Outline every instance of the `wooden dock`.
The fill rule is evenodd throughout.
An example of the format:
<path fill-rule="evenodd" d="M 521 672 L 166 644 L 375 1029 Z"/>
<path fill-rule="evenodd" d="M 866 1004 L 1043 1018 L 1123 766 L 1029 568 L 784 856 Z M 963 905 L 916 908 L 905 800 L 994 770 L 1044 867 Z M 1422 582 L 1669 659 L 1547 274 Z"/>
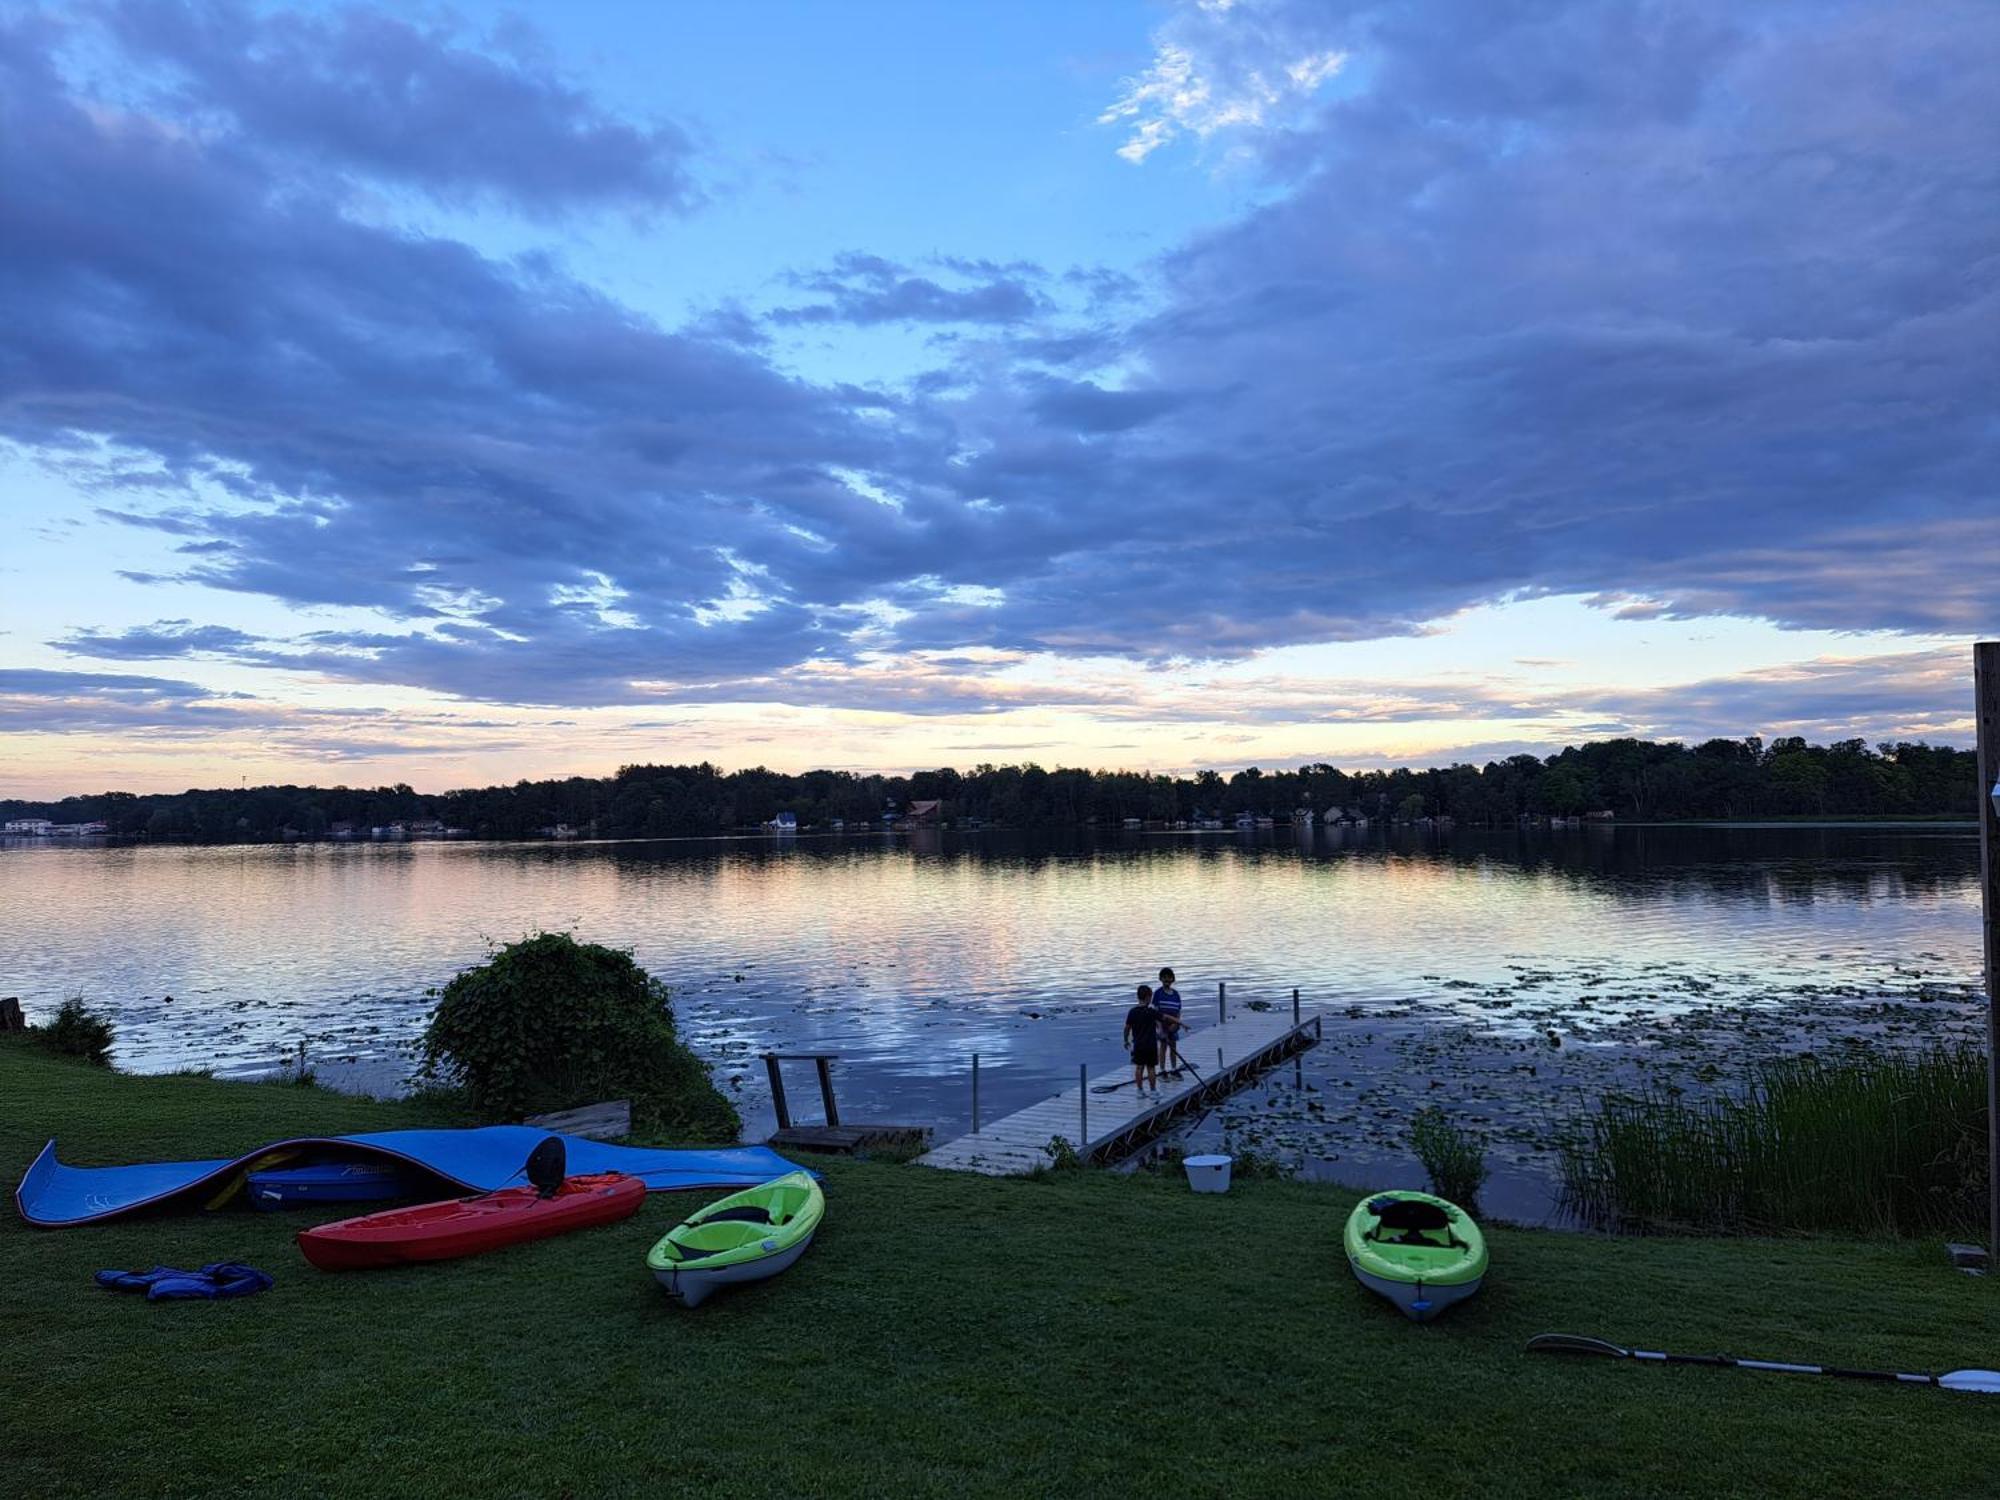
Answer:
<path fill-rule="evenodd" d="M 1142 1095 L 1130 1085 L 1130 1063 L 1107 1068 L 1058 1095 L 940 1145 L 917 1159 L 920 1164 L 992 1175 L 1020 1175 L 1051 1164 L 1046 1147 L 1055 1136 L 1068 1140 L 1086 1163 L 1114 1161 L 1184 1117 L 1208 1109 L 1277 1062 L 1316 1044 L 1320 1036 L 1320 1016 L 1249 1012 L 1183 1035 L 1179 1051 L 1193 1069 L 1174 1077 L 1161 1076 L 1159 1093 Z M 1095 1091 L 1122 1082 L 1125 1086 L 1109 1092 Z"/>
<path fill-rule="evenodd" d="M 762 1055 L 767 1067 L 778 1129 L 766 1142 L 778 1150 L 804 1150 L 848 1154 L 877 1149 L 920 1147 L 928 1143 L 930 1131 L 928 1126 L 873 1122 L 841 1122 L 830 1067 L 840 1055 L 832 1053 L 790 1054 L 766 1053 Z M 780 1065 L 787 1061 L 814 1063 L 826 1122 L 819 1125 L 797 1123 L 793 1120 Z"/>

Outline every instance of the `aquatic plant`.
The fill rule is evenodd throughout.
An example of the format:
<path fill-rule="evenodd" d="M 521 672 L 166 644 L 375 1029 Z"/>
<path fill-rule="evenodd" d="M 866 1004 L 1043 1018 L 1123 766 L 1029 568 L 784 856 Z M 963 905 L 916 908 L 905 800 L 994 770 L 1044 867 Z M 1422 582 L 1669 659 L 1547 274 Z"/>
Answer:
<path fill-rule="evenodd" d="M 1589 1224 L 1640 1232 L 1846 1232 L 1893 1237 L 1976 1231 L 1983 1222 L 1986 1187 L 1985 1059 L 1977 1048 L 1964 1044 L 1913 1053 L 1858 1051 L 1831 1059 L 1808 1055 L 1758 1064 L 1743 1095 L 1692 1101 L 1660 1091 L 1606 1096 L 1592 1113 L 1571 1121 L 1557 1142 L 1566 1203 Z"/>
<path fill-rule="evenodd" d="M 734 1105 L 714 1085 L 707 1066 L 679 1038 L 667 988 L 641 968 L 626 951 L 578 942 L 566 933 L 541 933 L 498 949 L 444 986 L 421 1043 L 418 1082 L 459 1087 L 474 1110 L 484 1118 L 505 1120 L 617 1098 L 630 1098 L 636 1129 L 689 1140 L 735 1140 L 742 1125 Z"/>
<path fill-rule="evenodd" d="M 1428 1174 L 1434 1193 L 1469 1209 L 1476 1208 L 1479 1191 L 1489 1177 L 1483 1139 L 1450 1121 L 1441 1108 L 1430 1106 L 1418 1111 L 1411 1122 L 1410 1144 Z"/>
<path fill-rule="evenodd" d="M 279 1081 L 302 1087 L 317 1087 L 316 1070 L 309 1060 L 306 1041 L 302 1038 L 297 1045 L 296 1053 L 287 1057 L 280 1065 L 277 1075 Z"/>
<path fill-rule="evenodd" d="M 1065 1136 L 1055 1134 L 1044 1147 L 1044 1152 L 1050 1159 L 1049 1167 L 1037 1171 L 1065 1171 L 1082 1168 L 1083 1162 L 1074 1144 Z"/>
<path fill-rule="evenodd" d="M 51 1021 L 33 1030 L 37 1039 L 50 1050 L 64 1055 L 80 1057 L 100 1066 L 108 1066 L 114 1031 L 108 1020 L 90 1010 L 81 996 L 74 995 L 64 1000 Z"/>

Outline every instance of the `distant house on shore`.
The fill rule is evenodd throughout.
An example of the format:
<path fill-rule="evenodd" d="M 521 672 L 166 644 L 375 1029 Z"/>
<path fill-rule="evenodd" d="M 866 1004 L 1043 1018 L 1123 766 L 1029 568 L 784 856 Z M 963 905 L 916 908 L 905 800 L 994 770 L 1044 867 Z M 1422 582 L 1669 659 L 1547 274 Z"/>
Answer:
<path fill-rule="evenodd" d="M 941 809 L 941 800 L 935 799 L 911 801 L 908 808 L 907 821 L 910 826 L 935 826 L 939 821 Z"/>
<path fill-rule="evenodd" d="M 790 811 L 781 811 L 774 817 L 763 823 L 762 827 L 770 832 L 785 833 L 796 832 L 798 827 L 796 816 Z"/>
<path fill-rule="evenodd" d="M 54 826 L 51 820 L 45 819 L 25 818 L 10 820 L 0 827 L 0 832 L 10 835 L 31 836 L 49 836 Z"/>
<path fill-rule="evenodd" d="M 578 830 L 566 823 L 559 822 L 555 824 L 540 828 L 536 831 L 542 836 L 552 839 L 573 839 L 579 837 Z"/>

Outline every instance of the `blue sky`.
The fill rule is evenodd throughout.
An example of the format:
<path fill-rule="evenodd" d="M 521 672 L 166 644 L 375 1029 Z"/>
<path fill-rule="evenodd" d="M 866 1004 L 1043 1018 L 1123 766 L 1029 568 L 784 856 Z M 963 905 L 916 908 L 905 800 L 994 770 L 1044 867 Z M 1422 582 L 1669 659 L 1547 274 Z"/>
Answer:
<path fill-rule="evenodd" d="M 2000 131 L 1986 89 L 2000 56 L 2000 12 L 1987 3 L 1549 3 L 820 4 L 399 8 L 97 0 L 0 11 L 0 647 L 0 793 L 168 787 L 243 778 L 451 785 L 660 759 L 881 768 L 1026 759 L 1151 767 L 1478 758 L 1613 733 L 1967 738 L 1967 642 L 1993 629 L 2000 326 Z"/>

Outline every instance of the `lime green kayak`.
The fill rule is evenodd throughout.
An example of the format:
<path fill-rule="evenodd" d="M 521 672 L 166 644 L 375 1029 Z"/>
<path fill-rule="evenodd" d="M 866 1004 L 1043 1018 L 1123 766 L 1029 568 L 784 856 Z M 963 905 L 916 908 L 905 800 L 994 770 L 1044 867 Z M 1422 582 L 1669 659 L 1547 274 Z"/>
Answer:
<path fill-rule="evenodd" d="M 1470 1215 L 1448 1200 L 1409 1189 L 1373 1194 L 1355 1207 L 1345 1224 L 1345 1249 L 1353 1272 L 1363 1285 L 1389 1300 L 1415 1321 L 1423 1322 L 1480 1290 L 1489 1261 L 1483 1234 Z"/>
<path fill-rule="evenodd" d="M 791 1266 L 809 1246 L 824 1214 L 824 1196 L 816 1179 L 801 1170 L 713 1202 L 666 1234 L 649 1252 L 646 1263 L 670 1297 L 692 1308 L 718 1287 L 770 1278 Z"/>

